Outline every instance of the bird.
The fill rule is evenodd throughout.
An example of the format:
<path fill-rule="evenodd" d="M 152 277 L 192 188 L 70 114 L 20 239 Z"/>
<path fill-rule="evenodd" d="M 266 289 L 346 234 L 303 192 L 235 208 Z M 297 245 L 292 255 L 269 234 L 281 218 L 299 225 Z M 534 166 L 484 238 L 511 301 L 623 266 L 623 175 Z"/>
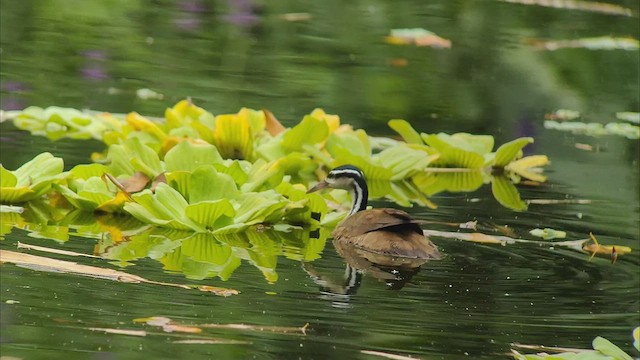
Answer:
<path fill-rule="evenodd" d="M 352 246 L 370 254 L 369 260 L 376 263 L 380 263 L 380 257 L 393 259 L 389 265 L 401 266 L 403 264 L 411 266 L 418 265 L 411 259 L 432 260 L 442 259 L 442 255 L 438 249 L 424 234 L 420 226 L 421 222 L 412 218 L 408 213 L 402 210 L 393 208 L 377 208 L 367 209 L 368 201 L 368 188 L 364 174 L 358 167 L 351 165 L 344 165 L 335 168 L 329 172 L 326 178 L 309 189 L 306 193 L 311 193 L 326 188 L 343 189 L 349 191 L 352 197 L 352 204 L 351 209 L 344 220 L 333 230 L 334 244 Z"/>

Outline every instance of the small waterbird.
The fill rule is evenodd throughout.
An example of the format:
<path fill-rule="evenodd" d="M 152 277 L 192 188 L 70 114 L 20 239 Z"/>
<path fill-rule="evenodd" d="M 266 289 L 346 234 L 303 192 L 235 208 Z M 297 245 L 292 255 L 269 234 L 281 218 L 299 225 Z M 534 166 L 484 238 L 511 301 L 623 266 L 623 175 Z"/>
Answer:
<path fill-rule="evenodd" d="M 442 257 L 436 246 L 424 235 L 420 225 L 420 221 L 413 219 L 407 212 L 392 208 L 383 208 L 367 209 L 368 197 L 368 189 L 364 174 L 360 169 L 351 165 L 344 165 L 331 170 L 325 180 L 321 181 L 310 189 L 308 193 L 325 188 L 345 189 L 352 194 L 352 207 L 348 215 L 333 231 L 334 242 L 353 246 L 371 253 L 388 257 L 394 258 L 401 263 L 403 258 L 410 263 L 412 259 L 434 260 Z"/>

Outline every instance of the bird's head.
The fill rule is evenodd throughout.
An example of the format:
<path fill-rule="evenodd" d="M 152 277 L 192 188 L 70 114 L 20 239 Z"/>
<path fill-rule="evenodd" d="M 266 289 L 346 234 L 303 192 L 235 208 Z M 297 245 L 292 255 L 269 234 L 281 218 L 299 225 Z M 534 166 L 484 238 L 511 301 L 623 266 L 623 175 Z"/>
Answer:
<path fill-rule="evenodd" d="M 364 175 L 364 173 L 358 168 L 352 165 L 344 165 L 335 168 L 329 172 L 326 178 L 308 190 L 307 193 L 315 192 L 315 191 L 326 188 L 343 189 L 351 192 L 353 199 L 352 207 L 349 215 L 367 208 L 368 190 Z"/>
<path fill-rule="evenodd" d="M 335 168 L 328 173 L 327 177 L 308 190 L 307 193 L 315 192 L 321 189 L 328 188 L 350 190 L 359 185 L 365 183 L 365 178 L 363 172 L 357 167 L 350 165 L 344 165 Z"/>

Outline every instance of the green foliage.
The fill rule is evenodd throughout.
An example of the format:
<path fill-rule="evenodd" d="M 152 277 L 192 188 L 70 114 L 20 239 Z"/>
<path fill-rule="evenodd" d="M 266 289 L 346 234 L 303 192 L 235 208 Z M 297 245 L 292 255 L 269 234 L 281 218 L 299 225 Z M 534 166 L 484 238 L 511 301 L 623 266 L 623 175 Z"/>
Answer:
<path fill-rule="evenodd" d="M 404 206 L 414 203 L 435 207 L 426 197 L 442 191 L 473 191 L 484 182 L 491 182 L 495 197 L 503 205 L 515 210 L 527 209 L 515 186 L 507 177 L 491 177 L 487 168 L 504 169 L 509 178 L 518 181 L 522 177 L 544 182 L 544 177 L 530 168 L 547 164 L 546 158 L 522 157 L 521 149 L 534 139 L 521 138 L 505 144 L 493 152 L 494 140 L 491 136 L 465 134 L 420 134 L 405 120 L 391 120 L 388 125 L 403 137 L 404 141 L 370 138 L 365 131 L 340 124 L 340 118 L 317 109 L 292 128 L 283 128 L 271 114 L 268 119 L 265 112 L 243 108 L 236 114 L 214 115 L 188 101 L 182 101 L 166 111 L 164 122 L 149 119 L 135 112 L 122 116 L 86 113 L 58 107 L 43 109 L 31 107 L 18 114 L 14 121 L 18 127 L 55 139 L 65 136 L 76 138 L 92 137 L 103 141 L 108 147 L 104 155 L 94 157 L 105 164 L 80 165 L 61 176 L 61 160 L 57 163 L 44 154 L 37 158 L 37 165 L 28 164 L 12 173 L 2 167 L 2 203 L 11 203 L 34 199 L 54 189 L 73 207 L 84 211 L 125 212 L 145 223 L 175 229 L 202 232 L 226 233 L 241 231 L 251 225 L 269 223 L 319 224 L 329 211 L 323 197 L 332 198 L 337 194 L 305 194 L 309 184 L 318 180 L 326 169 L 345 164 L 353 164 L 363 170 L 369 183 L 371 197 L 386 197 Z M 462 173 L 431 173 L 428 169 L 447 167 Z M 48 176 L 57 169 L 62 178 Z M 341 194 L 339 202 L 347 202 Z"/>
<path fill-rule="evenodd" d="M 36 199 L 50 190 L 53 183 L 59 180 L 63 177 L 62 173 L 64 165 L 62 159 L 58 158 L 47 152 L 37 156 L 14 171 L 7 170 L 0 164 L 0 177 L 1 181 L 0 202 L 6 204 L 14 204 Z"/>

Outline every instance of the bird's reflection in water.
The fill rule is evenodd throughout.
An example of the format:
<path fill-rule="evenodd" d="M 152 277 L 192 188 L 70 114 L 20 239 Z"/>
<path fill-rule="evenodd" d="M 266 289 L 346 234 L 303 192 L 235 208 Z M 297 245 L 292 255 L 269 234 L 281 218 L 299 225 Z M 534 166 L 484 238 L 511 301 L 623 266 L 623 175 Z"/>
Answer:
<path fill-rule="evenodd" d="M 332 241 L 338 254 L 346 260 L 346 268 L 342 279 L 337 281 L 321 274 L 309 263 L 302 263 L 303 269 L 320 288 L 321 298 L 331 301 L 333 307 L 346 308 L 351 306 L 350 301 L 351 297 L 356 294 L 361 284 L 364 275 L 372 277 L 386 284 L 389 289 L 400 290 L 419 272 L 421 266 L 430 260 L 429 259 L 397 257 L 375 253 L 361 249 L 343 241 Z"/>

